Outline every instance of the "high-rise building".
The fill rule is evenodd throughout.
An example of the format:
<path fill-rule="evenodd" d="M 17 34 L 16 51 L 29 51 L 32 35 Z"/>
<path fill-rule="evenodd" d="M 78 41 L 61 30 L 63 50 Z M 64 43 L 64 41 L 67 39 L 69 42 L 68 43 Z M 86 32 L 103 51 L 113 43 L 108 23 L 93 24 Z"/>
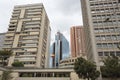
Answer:
<path fill-rule="evenodd" d="M 52 56 L 51 54 L 52 60 L 52 67 L 56 68 L 60 66 L 59 65 L 60 60 L 63 60 L 69 57 L 69 43 L 67 39 L 66 39 L 62 33 L 58 32 L 57 33 L 55 36 L 55 41 L 51 47 L 52 49 Z"/>
<path fill-rule="evenodd" d="M 83 17 L 83 22 L 85 29 L 85 38 L 86 46 L 87 56 L 89 60 L 94 61 L 98 64 L 103 65 L 102 61 L 102 57 L 103 58 L 109 55 L 109 56 L 112 55 L 120 56 L 120 49 L 118 49 L 118 45 L 120 41 L 120 20 L 119 15 L 120 17 L 119 5 L 120 5 L 118 1 L 120 0 L 81 0 L 82 9 Z"/>
<path fill-rule="evenodd" d="M 71 56 L 74 57 L 78 57 L 85 56 L 85 40 L 84 36 L 85 38 L 84 33 L 84 28 L 81 26 L 74 26 L 70 28 L 70 36 L 71 42 L 70 40 L 71 44 Z"/>
<path fill-rule="evenodd" d="M 23 63 L 25 67 L 37 67 L 44 68 L 48 67 L 48 63 L 49 59 L 48 58 L 49 50 L 50 38 L 50 34 L 51 30 L 49 24 L 49 20 L 43 5 L 42 3 L 37 3 L 39 4 L 35 4 L 19 5 L 15 6 L 13 11 L 12 14 L 12 18 L 11 16 L 9 27 L 7 32 L 5 36 L 6 36 L 5 41 L 5 45 L 4 49 L 11 49 L 13 52 L 13 56 L 10 57 L 9 61 L 8 66 L 11 66 L 12 63 L 16 61 L 19 61 Z"/>
<path fill-rule="evenodd" d="M 0 49 L 1 51 L 4 45 L 5 35 L 5 34 L 6 33 L 0 33 Z"/>

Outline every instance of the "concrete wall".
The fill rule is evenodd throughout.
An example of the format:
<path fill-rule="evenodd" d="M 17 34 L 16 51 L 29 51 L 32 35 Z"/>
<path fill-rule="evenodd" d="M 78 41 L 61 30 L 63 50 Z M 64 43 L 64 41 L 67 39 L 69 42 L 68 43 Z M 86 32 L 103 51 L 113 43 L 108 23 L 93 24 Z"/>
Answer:
<path fill-rule="evenodd" d="M 38 77 L 34 78 L 36 77 L 32 78 L 26 77 L 24 78 L 16 78 L 16 80 L 70 80 L 70 78 L 58 78 L 52 77 L 53 78 L 45 77 L 40 78 Z"/>
<path fill-rule="evenodd" d="M 2 76 L 2 71 L 0 71 L 0 80 L 1 80 Z"/>
<path fill-rule="evenodd" d="M 101 80 L 120 80 L 120 78 L 114 79 L 108 78 L 104 78 Z"/>
<path fill-rule="evenodd" d="M 12 80 L 85 80 L 85 79 L 79 79 L 77 74 L 73 71 L 73 69 L 32 69 L 32 68 L 31 69 L 27 69 L 27 68 L 26 69 L 22 69 L 22 68 L 21 69 L 19 68 L 19 69 L 16 68 L 16 69 L 11 69 L 12 72 L 11 74 Z M 64 72 L 70 72 L 70 77 L 19 77 L 19 73 L 21 73 L 21 72 L 45 72 L 46 74 L 47 72 L 49 73 L 49 72 L 58 72 L 58 73 L 61 72 L 64 73 Z M 3 68 L 0 68 L 0 75 L 2 74 L 2 71 L 7 70 Z M 1 76 L 0 76 L 1 77 Z M 0 80 L 1 80 L 1 79 Z"/>

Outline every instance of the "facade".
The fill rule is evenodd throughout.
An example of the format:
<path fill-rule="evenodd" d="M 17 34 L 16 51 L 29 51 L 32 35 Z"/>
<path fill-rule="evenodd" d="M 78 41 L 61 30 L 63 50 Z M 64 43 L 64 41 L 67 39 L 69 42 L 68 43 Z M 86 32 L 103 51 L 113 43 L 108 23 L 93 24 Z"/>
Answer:
<path fill-rule="evenodd" d="M 62 68 L 74 68 L 74 64 L 77 59 L 77 57 L 73 57 L 71 58 L 67 58 L 63 60 L 60 60 L 60 62 L 59 67 Z"/>
<path fill-rule="evenodd" d="M 63 60 L 60 60 L 59 67 L 60 68 L 69 68 L 73 69 L 74 67 L 74 65 L 75 61 L 80 57 L 70 57 Z M 87 59 L 86 56 L 82 56 L 82 58 Z"/>
<path fill-rule="evenodd" d="M 79 78 L 77 74 L 75 73 L 73 69 L 68 69 L 64 68 L 58 69 L 47 69 L 33 68 L 4 68 L 0 67 L 0 79 L 1 79 L 3 71 L 7 71 L 12 70 L 11 74 L 10 72 L 12 78 L 10 79 L 13 80 L 87 80 L 85 79 Z M 111 78 L 104 78 L 101 80 L 111 80 Z M 120 80 L 120 78 L 119 78 L 115 80 Z"/>
<path fill-rule="evenodd" d="M 13 56 L 10 57 L 9 61 L 8 66 L 11 66 L 12 63 L 16 61 L 19 61 L 23 63 L 25 67 L 38 67 L 43 68 L 48 67 L 48 58 L 49 50 L 50 38 L 50 34 L 51 30 L 49 24 L 49 20 L 45 11 L 44 7 L 42 3 L 38 3 L 40 4 L 33 4 L 23 5 L 19 5 L 15 6 L 13 11 L 12 14 L 12 18 L 11 16 L 9 27 L 7 32 L 5 36 L 4 50 L 5 49 L 11 49 L 13 52 Z"/>
<path fill-rule="evenodd" d="M 6 33 L 0 33 L 0 49 L 1 51 L 4 46 L 5 34 Z M 0 58 L 0 65 L 2 65 L 2 60 Z"/>
<path fill-rule="evenodd" d="M 4 45 L 5 35 L 5 34 L 6 33 L 0 33 L 0 49 L 1 51 Z"/>
<path fill-rule="evenodd" d="M 120 25 L 120 20 L 119 15 L 120 17 L 119 5 L 118 0 L 81 0 L 82 11 L 83 15 L 83 22 L 85 29 L 85 38 L 86 46 L 87 56 L 89 60 L 94 61 L 95 61 L 98 66 L 100 61 L 100 65 L 103 65 L 102 60 L 101 62 L 102 58 L 103 58 L 109 55 L 109 56 L 112 55 L 120 56 L 120 48 L 119 50 L 118 45 L 120 41 L 120 35 L 119 30 L 120 28 L 119 23 Z"/>
<path fill-rule="evenodd" d="M 55 41 L 52 46 L 52 55 L 51 53 L 52 61 L 52 67 L 56 68 L 59 67 L 59 63 L 61 59 L 62 60 L 68 57 L 69 57 L 69 43 L 67 39 L 66 39 L 62 33 L 58 32 L 57 33 L 55 36 Z"/>
<path fill-rule="evenodd" d="M 77 75 L 74 71 L 73 69 L 63 69 L 65 68 L 59 69 L 48 69 L 34 68 L 10 68 L 10 69 L 12 72 L 11 74 L 12 78 L 11 80 L 82 80 L 84 79 L 79 79 Z M 1 68 L 0 66 L 0 77 L 1 79 L 2 72 L 6 70 L 7 72 L 9 69 L 9 68 Z"/>
<path fill-rule="evenodd" d="M 71 56 L 73 57 L 77 57 L 80 56 L 78 57 L 85 56 L 85 44 L 84 31 L 84 27 L 80 26 L 74 26 L 70 28 L 70 36 L 71 42 L 70 40 L 71 44 Z"/>

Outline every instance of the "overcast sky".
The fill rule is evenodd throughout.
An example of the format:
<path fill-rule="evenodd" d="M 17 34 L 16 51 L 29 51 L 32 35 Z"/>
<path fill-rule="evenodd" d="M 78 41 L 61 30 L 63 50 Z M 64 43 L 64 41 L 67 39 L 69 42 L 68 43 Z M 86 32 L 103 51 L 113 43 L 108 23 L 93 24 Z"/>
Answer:
<path fill-rule="evenodd" d="M 80 0 L 0 0 L 0 33 L 5 32 L 6 32 L 8 28 L 9 22 L 12 12 L 14 5 L 29 4 L 36 3 L 40 3 L 42 2 L 44 4 L 46 12 L 47 12 L 50 22 L 50 25 L 52 30 L 52 34 L 51 36 L 53 41 L 55 33 L 58 31 L 59 31 L 64 34 L 67 39 L 69 40 L 69 36 L 70 32 L 68 31 L 70 31 L 70 27 L 76 25 L 80 25 L 84 24 L 82 22 L 82 15 L 81 11 Z"/>

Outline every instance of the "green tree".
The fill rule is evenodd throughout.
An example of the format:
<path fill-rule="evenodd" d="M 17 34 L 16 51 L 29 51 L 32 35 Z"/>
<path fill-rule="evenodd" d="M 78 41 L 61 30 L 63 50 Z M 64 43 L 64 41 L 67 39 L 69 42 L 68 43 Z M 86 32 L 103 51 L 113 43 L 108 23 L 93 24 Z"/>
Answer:
<path fill-rule="evenodd" d="M 89 79 L 94 80 L 99 77 L 100 73 L 100 72 L 96 70 L 96 65 L 93 63 L 84 59 L 84 58 L 81 57 L 79 58 L 75 61 L 74 68 L 75 71 L 78 75 L 80 79 L 80 77 L 86 79 L 87 78 L 89 80 Z"/>
<path fill-rule="evenodd" d="M 0 58 L 2 62 L 2 65 L 5 66 L 6 66 L 8 62 L 7 61 L 8 58 L 12 55 L 12 51 L 10 50 L 0 50 Z"/>
<path fill-rule="evenodd" d="M 1 80 L 11 80 L 12 79 L 11 72 L 12 71 L 3 71 Z"/>
<path fill-rule="evenodd" d="M 103 63 L 104 61 L 104 66 L 101 67 L 101 69 L 102 77 L 111 78 L 111 80 L 113 79 L 114 80 L 118 78 L 120 78 L 120 67 L 119 58 L 113 55 L 114 56 L 109 56 L 108 58 L 104 59 Z"/>
<path fill-rule="evenodd" d="M 21 62 L 17 61 L 11 64 L 13 65 L 11 66 L 16 67 L 24 67 L 24 64 Z"/>

